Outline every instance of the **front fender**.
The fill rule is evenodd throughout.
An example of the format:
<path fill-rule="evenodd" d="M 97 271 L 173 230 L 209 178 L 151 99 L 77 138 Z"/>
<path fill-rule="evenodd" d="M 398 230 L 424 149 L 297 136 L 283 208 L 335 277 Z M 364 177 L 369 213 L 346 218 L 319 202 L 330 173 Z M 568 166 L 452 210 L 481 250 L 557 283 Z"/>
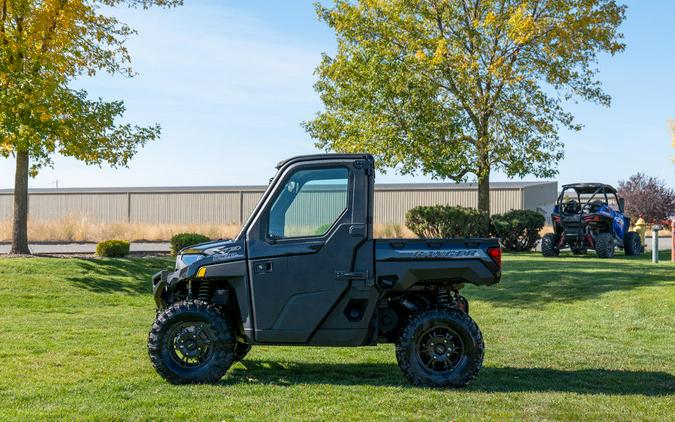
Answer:
<path fill-rule="evenodd" d="M 161 271 L 152 276 L 153 296 L 158 309 L 163 309 L 170 305 L 174 290 L 191 280 L 208 281 L 215 287 L 226 285 L 227 289 L 232 291 L 230 307 L 238 319 L 240 330 L 247 335 L 251 335 L 253 328 L 251 302 L 248 282 L 247 261 L 242 259 L 223 263 L 222 260 L 205 258 L 193 264 L 178 271 Z M 198 269 L 205 266 L 206 270 L 205 279 L 195 278 Z"/>

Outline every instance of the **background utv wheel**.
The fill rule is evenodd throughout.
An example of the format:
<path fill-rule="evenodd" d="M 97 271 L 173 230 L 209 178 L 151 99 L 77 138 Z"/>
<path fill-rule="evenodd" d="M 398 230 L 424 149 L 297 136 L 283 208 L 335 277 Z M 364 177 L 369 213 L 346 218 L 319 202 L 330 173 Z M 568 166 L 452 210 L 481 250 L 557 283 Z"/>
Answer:
<path fill-rule="evenodd" d="M 542 239 L 541 248 L 543 256 L 548 257 L 558 256 L 560 252 L 558 246 L 557 248 L 558 236 L 553 233 L 549 233 L 544 235 Z"/>
<path fill-rule="evenodd" d="M 640 255 L 644 252 L 644 248 L 640 236 L 637 232 L 627 232 L 624 238 L 624 246 L 625 254 L 631 256 L 636 255 Z"/>
<path fill-rule="evenodd" d="M 601 258 L 610 258 L 614 256 L 614 251 L 615 247 L 614 243 L 614 239 L 611 233 L 599 233 L 595 239 L 596 245 L 595 244 L 596 255 Z"/>
<path fill-rule="evenodd" d="M 482 366 L 484 351 L 484 345 L 481 333 L 474 321 L 465 313 L 457 309 L 435 309 L 418 314 L 410 320 L 397 341 L 396 348 L 396 355 L 399 367 L 405 376 L 413 385 L 435 387 L 462 387 L 469 383 L 478 373 Z"/>
<path fill-rule="evenodd" d="M 164 378 L 173 384 L 212 383 L 218 381 L 226 372 L 234 361 L 234 352 L 235 338 L 231 326 L 223 315 L 213 306 L 201 301 L 182 301 L 174 304 L 159 314 L 151 329 L 148 339 L 148 349 L 151 361 L 156 371 Z"/>
<path fill-rule="evenodd" d="M 571 250 L 574 255 L 586 255 L 587 253 L 587 248 L 573 248 Z"/>

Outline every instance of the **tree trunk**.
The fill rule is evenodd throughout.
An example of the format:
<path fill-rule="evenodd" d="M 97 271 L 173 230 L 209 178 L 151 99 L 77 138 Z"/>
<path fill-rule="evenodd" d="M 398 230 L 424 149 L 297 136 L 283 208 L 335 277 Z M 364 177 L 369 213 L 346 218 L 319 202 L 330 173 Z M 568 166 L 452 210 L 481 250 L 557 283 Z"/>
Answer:
<path fill-rule="evenodd" d="M 481 176 L 479 176 L 478 185 L 478 210 L 486 212 L 489 216 L 490 212 L 490 173 L 489 169 Z"/>
<path fill-rule="evenodd" d="M 489 147 L 490 143 L 488 129 L 489 126 L 487 121 L 485 121 L 477 129 L 479 135 L 478 150 L 478 170 L 477 174 L 478 180 L 478 210 L 490 215 L 490 164 Z"/>
<path fill-rule="evenodd" d="M 28 187 L 29 165 L 29 156 L 27 151 L 17 151 L 16 156 L 16 166 L 14 196 L 14 209 L 13 232 L 11 254 L 31 254 L 28 245 L 27 227 L 28 217 Z"/>

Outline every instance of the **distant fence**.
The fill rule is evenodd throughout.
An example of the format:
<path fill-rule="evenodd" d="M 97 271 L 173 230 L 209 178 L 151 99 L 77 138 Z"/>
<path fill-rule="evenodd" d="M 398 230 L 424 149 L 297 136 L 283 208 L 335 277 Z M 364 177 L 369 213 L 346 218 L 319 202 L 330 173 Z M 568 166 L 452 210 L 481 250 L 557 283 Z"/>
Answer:
<path fill-rule="evenodd" d="M 48 221 L 73 216 L 83 216 L 94 222 L 115 223 L 184 224 L 241 224 L 252 211 L 266 188 L 265 186 L 226 186 L 220 187 L 108 188 L 30 189 L 29 212 L 31 220 Z M 427 184 L 377 184 L 375 190 L 375 223 L 403 224 L 406 211 L 416 206 L 442 204 L 476 207 L 477 203 L 477 189 L 475 184 L 431 183 Z M 557 182 L 505 182 L 491 184 L 491 213 L 502 213 L 512 209 L 549 210 L 557 195 Z M 12 190 L 0 190 L 0 221 L 10 220 L 12 216 Z"/>

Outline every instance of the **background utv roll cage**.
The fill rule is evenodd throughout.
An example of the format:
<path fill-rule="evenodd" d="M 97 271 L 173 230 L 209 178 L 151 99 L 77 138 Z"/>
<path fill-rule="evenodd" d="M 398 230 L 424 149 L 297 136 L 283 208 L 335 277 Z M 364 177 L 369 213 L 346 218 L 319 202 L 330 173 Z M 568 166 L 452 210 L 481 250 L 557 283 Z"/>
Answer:
<path fill-rule="evenodd" d="M 604 197 L 604 204 L 609 205 L 609 198 L 606 193 L 613 194 L 620 212 L 624 212 L 624 199 L 618 197 L 617 192 L 612 186 L 601 184 L 577 184 L 563 185 L 562 190 L 557 199 L 558 211 L 563 214 L 576 214 L 581 213 L 586 209 L 591 210 L 595 198 L 601 193 Z M 576 209 L 568 211 L 570 204 L 575 199 L 564 200 L 570 197 L 565 193 L 569 190 L 573 190 L 577 196 L 576 201 Z M 582 194 L 590 194 L 592 195 L 582 204 Z"/>

